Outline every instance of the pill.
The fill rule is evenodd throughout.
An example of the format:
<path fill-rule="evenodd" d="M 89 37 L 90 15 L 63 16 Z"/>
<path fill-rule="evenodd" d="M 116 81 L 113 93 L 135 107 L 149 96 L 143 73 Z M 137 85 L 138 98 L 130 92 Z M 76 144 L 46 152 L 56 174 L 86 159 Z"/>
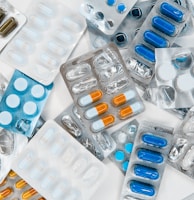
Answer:
<path fill-rule="evenodd" d="M 149 134 L 143 134 L 142 137 L 142 141 L 149 145 L 152 145 L 153 146 L 162 148 L 166 146 L 167 144 L 167 140 L 164 138 Z"/>
<path fill-rule="evenodd" d="M 101 99 L 103 94 L 102 91 L 98 90 L 94 90 L 96 91 L 93 91 L 89 94 L 81 97 L 81 98 L 78 99 L 78 104 L 83 107 L 88 106 L 88 105 L 97 101 Z"/>
<path fill-rule="evenodd" d="M 37 191 L 35 189 L 31 188 L 27 190 L 22 193 L 22 200 L 27 200 L 31 198 L 32 197 L 37 194 Z"/>
<path fill-rule="evenodd" d="M 6 177 L 0 184 L 0 187 L 4 186 L 7 182 L 7 181 Z"/>
<path fill-rule="evenodd" d="M 114 153 L 114 157 L 117 162 L 121 162 L 124 161 L 125 157 L 125 155 L 123 151 L 119 150 L 118 150 Z"/>
<path fill-rule="evenodd" d="M 155 190 L 153 186 L 149 184 L 143 183 L 139 181 L 134 181 L 134 180 L 130 182 L 130 188 L 132 192 L 148 196 L 154 196 L 155 192 Z"/>
<path fill-rule="evenodd" d="M 135 91 L 131 90 L 129 90 L 127 91 L 122 94 L 116 95 L 118 96 L 113 97 L 112 102 L 115 107 L 116 105 L 116 107 L 124 104 L 131 99 L 135 97 L 136 93 L 135 95 Z"/>
<path fill-rule="evenodd" d="M 37 99 L 41 99 L 44 95 L 45 94 L 45 90 L 43 86 L 38 84 L 36 85 L 34 85 L 31 90 L 31 93 L 33 97 Z"/>
<path fill-rule="evenodd" d="M 163 155 L 162 157 L 161 153 L 145 149 L 139 149 L 137 153 L 138 158 L 142 160 L 147 161 L 154 163 L 157 163 L 158 164 L 163 162 Z"/>
<path fill-rule="evenodd" d="M 4 9 L 3 11 L 0 7 L 0 24 L 2 22 L 5 17 L 5 14 Z"/>
<path fill-rule="evenodd" d="M 111 6 L 115 5 L 116 1 L 117 0 L 107 0 L 107 5 Z"/>
<path fill-rule="evenodd" d="M 37 200 L 46 200 L 46 199 L 42 197 Z"/>
<path fill-rule="evenodd" d="M 37 110 L 37 106 L 34 102 L 30 101 L 29 101 L 25 103 L 23 107 L 23 110 L 25 114 L 30 115 L 34 115 L 35 114 Z"/>
<path fill-rule="evenodd" d="M 120 14 L 124 13 L 127 9 L 126 5 L 124 3 L 120 3 L 117 5 L 117 9 L 118 13 L 122 13 Z"/>
<path fill-rule="evenodd" d="M 176 80 L 175 79 L 175 83 L 177 88 L 178 89 L 182 92 L 186 92 L 192 90 L 193 88 L 194 83 L 194 79 L 192 75 L 190 74 L 183 74 L 179 76 L 178 76 Z"/>
<path fill-rule="evenodd" d="M 12 194 L 13 190 L 11 187 L 7 187 L 7 188 L 1 191 L 0 192 L 0 199 L 3 199 L 7 197 L 11 194 Z"/>
<path fill-rule="evenodd" d="M 176 21 L 177 22 L 182 22 L 184 18 L 184 13 L 180 10 L 176 8 L 172 5 L 166 2 L 163 2 L 160 7 L 160 12 L 164 15 Z"/>
<path fill-rule="evenodd" d="M 177 31 L 175 25 L 174 25 L 163 18 L 159 16 L 155 16 L 157 17 L 153 17 L 152 20 L 152 26 L 162 32 L 169 36 L 173 36 L 175 35 Z"/>
<path fill-rule="evenodd" d="M 148 167 L 141 165 L 135 165 L 134 168 L 134 172 L 136 176 L 141 176 L 139 177 L 147 178 L 153 180 L 155 180 L 159 178 L 159 174 L 157 170 L 153 168 Z"/>
<path fill-rule="evenodd" d="M 115 119 L 116 118 L 112 115 L 108 115 L 98 120 L 93 122 L 91 126 L 92 131 L 94 132 L 98 132 L 102 130 L 108 126 L 114 123 Z"/>
<path fill-rule="evenodd" d="M 152 45 L 157 48 L 165 48 L 169 46 L 169 44 L 167 40 L 161 36 L 150 30 L 146 31 L 145 30 L 143 37 L 144 35 L 144 40 L 148 43 Z"/>
<path fill-rule="evenodd" d="M 84 115 L 86 118 L 87 119 L 91 119 L 104 113 L 108 110 L 108 104 L 104 103 L 101 103 L 97 105 L 96 106 L 91 108 L 87 110 L 86 111 Z"/>
<path fill-rule="evenodd" d="M 130 161 L 127 161 L 123 162 L 121 166 L 123 171 L 126 172 L 128 168 L 129 162 Z"/>
<path fill-rule="evenodd" d="M 9 125 L 12 121 L 12 117 L 11 113 L 7 112 L 8 111 L 4 111 L 0 113 L 0 124 L 5 125 Z"/>
<path fill-rule="evenodd" d="M 8 175 L 8 176 L 12 178 L 17 176 L 17 174 L 12 170 L 11 170 Z"/>
<path fill-rule="evenodd" d="M 128 143 L 126 144 L 125 144 L 124 148 L 127 153 L 131 153 L 133 148 L 133 143 Z"/>
<path fill-rule="evenodd" d="M 121 109 L 120 109 L 119 113 L 119 117 L 122 119 L 123 119 L 132 115 L 133 114 L 139 113 L 142 109 L 143 111 L 143 106 L 140 102 L 136 102 L 132 104 L 125 107 Z"/>
<path fill-rule="evenodd" d="M 20 189 L 24 188 L 27 184 L 25 180 L 21 179 L 19 180 L 15 183 L 15 187 L 18 189 Z"/>
<path fill-rule="evenodd" d="M 17 108 L 18 107 L 20 103 L 20 99 L 17 95 L 13 94 L 11 94 L 7 96 L 6 101 L 7 106 L 11 108 Z"/>
<path fill-rule="evenodd" d="M 147 60 L 151 62 L 155 62 L 155 55 L 154 51 L 142 44 L 140 45 L 136 45 L 135 48 L 135 52 L 142 57 Z"/>
<path fill-rule="evenodd" d="M 14 87 L 17 91 L 22 92 L 26 90 L 28 86 L 28 83 L 26 79 L 22 78 L 17 78 L 14 82 Z"/>
<path fill-rule="evenodd" d="M 166 64 L 162 65 L 160 65 L 157 69 L 157 71 L 156 76 L 162 81 L 166 81 L 173 80 L 176 76 L 177 72 L 176 72 L 175 68 L 170 68 L 170 69 L 169 71 L 169 66 Z"/>
<path fill-rule="evenodd" d="M 15 19 L 15 18 L 12 17 L 8 19 L 1 25 L 3 26 L 0 26 L 0 35 L 3 37 L 5 37 L 17 27 L 17 23 Z"/>

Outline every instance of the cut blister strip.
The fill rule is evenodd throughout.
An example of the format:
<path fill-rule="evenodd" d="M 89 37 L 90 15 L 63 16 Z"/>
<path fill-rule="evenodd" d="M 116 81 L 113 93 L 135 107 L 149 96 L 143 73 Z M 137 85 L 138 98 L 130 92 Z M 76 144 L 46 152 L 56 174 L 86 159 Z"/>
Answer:
<path fill-rule="evenodd" d="M 99 187 L 106 176 L 107 171 L 105 166 L 97 159 L 91 154 L 62 128 L 53 121 L 52 120 L 45 123 L 45 124 L 34 137 L 26 147 L 25 151 L 18 156 L 13 165 L 13 169 L 33 187 L 41 194 L 47 199 L 59 199 L 63 198 L 72 199 L 76 199 L 78 198 L 84 200 L 90 199 L 95 190 Z M 57 149 L 63 152 L 59 154 L 51 155 L 52 148 L 57 145 L 58 145 Z M 60 144 L 56 141 L 61 141 L 61 146 L 57 144 Z M 44 159 L 49 156 L 52 159 Z M 36 165 L 34 165 L 33 161 L 37 161 Z M 54 142 L 53 139 L 53 135 L 54 137 Z M 90 190 L 87 189 L 90 187 Z"/>
<path fill-rule="evenodd" d="M 50 84 L 49 86 L 45 86 L 39 83 L 20 72 L 16 70 L 13 75 L 5 92 L 2 98 L 0 105 L 0 126 L 6 129 L 15 133 L 20 133 L 26 135 L 27 137 L 31 137 L 36 124 L 39 118 L 47 99 L 50 92 L 54 84 Z"/>
<path fill-rule="evenodd" d="M 57 0 L 57 2 L 42 0 L 36 0 L 29 8 L 26 13 L 28 20 L 27 24 L 24 28 L 16 37 L 5 50 L 2 56 L 2 59 L 9 64 L 23 72 L 39 82 L 45 85 L 49 85 L 53 81 L 59 70 L 60 65 L 67 60 L 76 45 L 84 32 L 86 25 L 83 16 L 78 16 L 76 11 L 72 11 L 63 1 Z M 52 27 L 53 28 L 48 31 L 48 27 Z"/>
<path fill-rule="evenodd" d="M 174 128 L 165 127 L 158 124 L 150 123 L 146 122 L 142 122 L 138 128 L 137 135 L 134 142 L 134 148 L 131 155 L 130 160 L 130 164 L 127 170 L 122 190 L 121 196 L 121 200 L 129 199 L 152 200 L 156 199 L 164 170 L 168 154 L 170 150 L 173 137 L 172 133 Z"/>

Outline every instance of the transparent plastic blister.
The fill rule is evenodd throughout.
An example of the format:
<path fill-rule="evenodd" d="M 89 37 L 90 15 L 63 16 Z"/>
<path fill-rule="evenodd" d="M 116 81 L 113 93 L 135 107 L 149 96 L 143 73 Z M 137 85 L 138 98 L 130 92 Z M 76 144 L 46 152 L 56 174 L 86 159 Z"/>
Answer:
<path fill-rule="evenodd" d="M 24 15 L 12 6 L 8 1 L 4 0 L 0 0 L 0 51 L 4 50 L 3 49 L 8 43 L 20 30 L 24 25 L 25 24 L 27 19 L 26 19 L 25 15 Z"/>
<path fill-rule="evenodd" d="M 181 200 L 194 200 L 194 193 L 192 193 L 192 194 L 188 196 Z"/>
<path fill-rule="evenodd" d="M 117 48 L 112 44 L 111 44 L 94 52 L 86 54 L 82 56 L 72 60 L 66 63 L 61 66 L 61 73 L 65 82 L 66 82 L 75 104 L 77 107 L 81 117 L 88 131 L 94 133 L 98 133 L 105 129 L 141 112 L 144 110 L 144 105 L 137 92 L 131 79 L 127 74 L 125 65 L 121 57 Z"/>
<path fill-rule="evenodd" d="M 194 48 L 165 48 L 163 49 L 156 49 L 156 60 L 157 58 L 155 69 L 155 78 L 156 86 L 155 93 L 152 98 L 156 103 L 160 107 L 167 109 L 172 108 L 189 108 L 194 105 L 194 59 L 193 55 L 194 51 Z"/>
<path fill-rule="evenodd" d="M 39 83 L 17 70 L 15 70 L 4 94 L 0 103 L 0 127 L 5 128 L 5 129 L 14 133 L 18 133 L 26 135 L 27 137 L 31 137 L 36 124 L 39 118 L 53 86 L 53 84 L 48 85 L 50 86 L 45 86 Z"/>
<path fill-rule="evenodd" d="M 108 156 L 116 147 L 116 143 L 114 141 L 106 131 L 94 135 L 87 131 L 86 130 L 85 126 L 77 110 L 77 107 L 73 104 L 63 111 L 60 115 L 56 117 L 55 121 L 60 125 L 78 141 L 95 156 L 99 159 L 102 160 Z"/>
<path fill-rule="evenodd" d="M 134 79 L 143 84 L 148 85 L 150 82 L 154 74 L 154 68 L 156 60 L 155 55 L 155 48 L 166 48 L 172 46 L 175 40 L 187 23 L 190 18 L 190 12 L 185 8 L 175 3 L 170 0 L 158 0 L 155 5 L 141 27 L 130 46 L 129 50 L 124 57 L 126 64 L 127 68 Z"/>
<path fill-rule="evenodd" d="M 99 30 L 107 35 L 111 35 L 115 32 L 126 16 L 131 9 L 137 1 L 138 0 L 129 0 L 131 1 L 125 0 L 106 0 L 102 1 L 88 0 L 84 0 L 84 2 L 81 6 L 81 12 L 86 18 L 91 23 Z"/>
<path fill-rule="evenodd" d="M 168 156 L 168 163 L 175 168 L 185 174 L 191 177 L 192 178 L 194 178 L 194 139 L 193 135 L 194 131 L 194 107 L 192 107 L 189 111 L 183 122 L 181 124 L 177 131 L 176 129 L 172 147 Z"/>
<path fill-rule="evenodd" d="M 0 73 L 0 102 L 6 89 L 8 84 L 8 81 L 4 75 Z"/>
<path fill-rule="evenodd" d="M 159 188 L 165 167 L 167 158 L 171 145 L 173 137 L 172 133 L 174 128 L 166 127 L 162 126 L 164 125 L 154 123 L 146 122 L 141 122 L 138 128 L 137 135 L 134 143 L 134 147 L 130 159 L 130 164 L 127 170 L 121 194 L 121 200 L 135 199 L 144 200 L 155 200 L 157 196 Z"/>
<path fill-rule="evenodd" d="M 128 166 L 128 165 L 130 162 L 130 158 L 133 148 L 133 146 L 136 135 L 138 128 L 139 125 L 137 120 L 132 120 L 134 121 L 131 121 L 122 127 L 118 130 L 111 134 L 112 139 L 113 138 L 117 145 L 115 150 L 113 152 L 109 157 L 119 168 L 124 174 L 126 173 Z"/>
<path fill-rule="evenodd" d="M 89 200 L 94 193 L 106 178 L 107 170 L 106 166 L 101 162 L 79 143 L 68 133 L 54 121 L 48 120 L 29 143 L 24 150 L 15 160 L 12 166 L 12 169 L 42 195 L 49 200 L 61 199 L 76 200 L 78 199 L 83 200 Z"/>
<path fill-rule="evenodd" d="M 35 190 L 24 180 L 19 177 L 15 172 L 11 170 L 7 176 L 0 185 L 0 197 L 1 199 L 18 200 L 25 200 L 29 199 L 38 200 L 47 200 L 44 198 Z"/>
<path fill-rule="evenodd" d="M 28 22 L 24 28 L 10 44 L 5 49 L 1 56 L 2 60 L 12 66 L 18 69 L 44 85 L 49 85 L 54 79 L 58 73 L 60 65 L 67 60 L 73 50 L 74 49 L 85 30 L 86 24 L 84 18 L 75 11 L 68 7 L 64 1 L 60 0 L 55 1 L 49 0 L 34 0 L 25 14 L 28 16 Z"/>

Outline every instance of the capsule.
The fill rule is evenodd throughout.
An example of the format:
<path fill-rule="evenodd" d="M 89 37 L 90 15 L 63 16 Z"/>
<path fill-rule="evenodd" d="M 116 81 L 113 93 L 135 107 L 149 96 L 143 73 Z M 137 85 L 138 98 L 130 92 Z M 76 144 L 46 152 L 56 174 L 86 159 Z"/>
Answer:
<path fill-rule="evenodd" d="M 145 149 L 139 149 L 137 153 L 138 158 L 142 160 L 150 162 L 159 164 L 163 162 L 163 155 L 162 157 L 161 153 Z"/>
<path fill-rule="evenodd" d="M 152 20 L 152 26 L 158 30 L 169 36 L 174 36 L 177 32 L 175 25 L 174 25 L 163 18 L 159 16 L 155 16 L 157 17 L 153 17 Z"/>
<path fill-rule="evenodd" d="M 143 106 L 140 102 L 136 102 L 132 104 L 125 107 L 121 109 L 120 109 L 119 113 L 119 117 L 122 119 L 126 118 L 134 114 L 138 113 L 143 110 Z"/>
<path fill-rule="evenodd" d="M 165 48 L 169 46 L 169 42 L 164 38 L 154 32 L 150 30 L 146 31 L 144 33 L 144 40 L 148 43 L 152 45 L 157 48 Z"/>
<path fill-rule="evenodd" d="M 42 197 L 37 200 L 46 200 L 46 199 Z"/>
<path fill-rule="evenodd" d="M 180 10 L 176 8 L 170 4 L 166 2 L 165 2 L 161 4 L 160 8 L 160 12 L 164 15 L 172 19 L 177 22 L 182 22 L 184 19 L 184 13 Z"/>
<path fill-rule="evenodd" d="M 113 97 L 112 101 L 113 105 L 117 107 L 124 104 L 131 99 L 135 97 L 135 91 L 131 90 L 129 90 L 127 91 L 122 94 L 116 95 L 118 96 Z"/>
<path fill-rule="evenodd" d="M 11 187 L 7 187 L 7 188 L 1 191 L 0 192 L 0 199 L 3 199 L 7 197 L 12 194 L 13 190 Z"/>
<path fill-rule="evenodd" d="M 0 26 L 0 36 L 5 37 L 16 28 L 17 24 L 16 20 L 14 20 L 16 19 L 12 17 L 8 19 L 1 25 L 3 26 Z"/>
<path fill-rule="evenodd" d="M 101 99 L 103 95 L 102 91 L 98 90 L 96 90 L 92 92 L 88 95 L 82 96 L 82 97 L 78 99 L 78 104 L 83 107 L 90 105 L 90 104 L 95 102 Z"/>
<path fill-rule="evenodd" d="M 3 11 L 0 7 L 0 24 L 2 22 L 5 17 L 5 14 L 4 9 Z"/>
<path fill-rule="evenodd" d="M 13 171 L 11 170 L 8 175 L 10 175 L 8 176 L 12 178 L 18 175 Z"/>
<path fill-rule="evenodd" d="M 24 188 L 27 184 L 25 180 L 21 179 L 19 180 L 15 183 L 15 187 L 18 189 L 20 189 Z"/>
<path fill-rule="evenodd" d="M 114 123 L 115 119 L 116 118 L 112 115 L 108 115 L 92 123 L 91 128 L 93 132 L 98 132 L 102 130 L 108 126 Z"/>
<path fill-rule="evenodd" d="M 150 62 L 153 62 L 154 64 L 155 60 L 155 55 L 154 51 L 142 44 L 140 45 L 136 45 L 135 48 L 135 52 L 142 57 Z"/>
<path fill-rule="evenodd" d="M 22 193 L 22 200 L 27 200 L 31 198 L 32 197 L 37 194 L 37 191 L 35 189 L 31 188 L 27 190 Z"/>
<path fill-rule="evenodd" d="M 154 135 L 147 134 L 143 134 L 145 135 L 142 135 L 142 141 L 149 145 L 150 145 L 161 148 L 166 147 L 167 143 L 167 140 L 164 138 L 159 137 Z"/>
<path fill-rule="evenodd" d="M 148 196 L 154 196 L 155 192 L 155 190 L 153 186 L 149 184 L 143 183 L 139 181 L 134 181 L 134 180 L 130 182 L 130 188 L 132 192 Z"/>
<path fill-rule="evenodd" d="M 96 106 L 91 108 L 87 110 L 86 111 L 84 115 L 86 118 L 87 119 L 93 119 L 95 117 L 100 115 L 104 113 L 108 110 L 108 104 L 104 103 L 101 103 L 97 105 Z"/>
<path fill-rule="evenodd" d="M 149 179 L 153 180 L 157 180 L 159 178 L 159 174 L 157 170 L 153 168 L 148 167 L 141 165 L 135 165 L 134 168 L 134 172 L 136 176 L 138 176 Z"/>

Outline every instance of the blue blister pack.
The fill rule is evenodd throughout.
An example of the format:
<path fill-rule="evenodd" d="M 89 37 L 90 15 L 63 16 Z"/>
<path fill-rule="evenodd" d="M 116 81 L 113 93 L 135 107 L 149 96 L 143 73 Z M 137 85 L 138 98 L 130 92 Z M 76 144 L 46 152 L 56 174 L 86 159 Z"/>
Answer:
<path fill-rule="evenodd" d="M 129 50 L 125 56 L 126 65 L 132 77 L 136 80 L 144 85 L 149 84 L 154 74 L 154 68 L 156 60 L 155 57 L 155 51 L 154 53 L 155 48 L 166 48 L 172 46 L 175 40 L 180 33 L 188 22 L 191 16 L 189 11 L 185 8 L 175 3 L 170 0 L 158 0 L 155 5 L 141 27 L 129 48 Z M 148 72 L 145 74 L 138 71 L 140 65 L 142 70 Z"/>
<path fill-rule="evenodd" d="M 121 200 L 135 199 L 144 200 L 154 200 L 156 199 L 162 177 L 165 167 L 166 161 L 170 148 L 171 148 L 173 128 L 167 127 L 162 126 L 154 123 L 142 122 L 139 126 L 137 133 L 137 136 L 134 143 L 134 147 L 130 159 L 130 164 L 127 170 L 122 190 L 121 196 Z"/>
<path fill-rule="evenodd" d="M 131 154 L 133 149 L 133 146 L 136 135 L 138 128 L 139 125 L 137 120 L 133 120 L 131 121 L 122 127 L 118 130 L 111 134 L 111 136 L 116 143 L 116 148 L 109 157 L 119 168 L 124 174 L 126 173 L 130 159 Z"/>
<path fill-rule="evenodd" d="M 49 94 L 54 84 L 50 84 L 49 86 L 45 86 L 32 79 L 16 69 L 3 96 L 0 105 L 0 127 L 4 128 L 12 132 L 16 133 L 20 133 L 26 135 L 27 137 L 31 137 L 34 128 L 38 120 L 43 109 Z"/>

